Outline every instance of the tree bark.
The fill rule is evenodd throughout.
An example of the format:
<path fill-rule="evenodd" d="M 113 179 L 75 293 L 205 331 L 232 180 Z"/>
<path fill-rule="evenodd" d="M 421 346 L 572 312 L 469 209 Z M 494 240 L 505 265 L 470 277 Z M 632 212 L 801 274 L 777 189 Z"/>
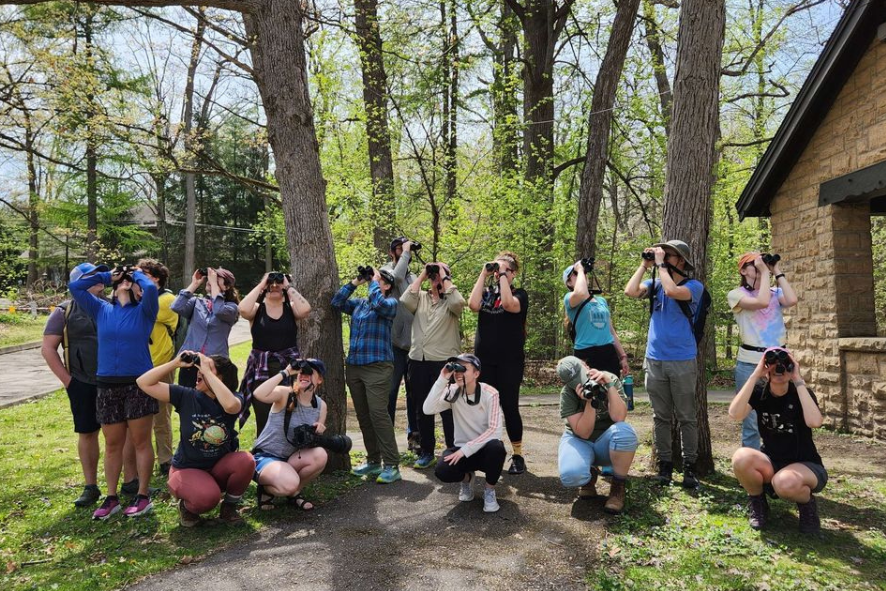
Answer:
<path fill-rule="evenodd" d="M 188 67 L 184 97 L 183 114 L 183 125 L 185 156 L 189 168 L 193 168 L 192 164 L 195 160 L 195 149 L 198 142 L 193 130 L 195 82 L 196 71 L 198 67 L 205 29 L 205 19 L 198 19 L 195 33 L 192 43 Z M 186 197 L 185 220 L 185 238 L 182 277 L 183 285 L 188 285 L 196 267 L 195 261 L 196 237 L 196 175 L 192 172 L 186 172 L 184 181 Z"/>
<path fill-rule="evenodd" d="M 443 27 L 446 31 L 447 7 L 448 2 L 448 29 L 443 57 L 446 76 L 445 80 L 446 90 L 444 94 L 446 102 L 444 106 L 444 165 L 446 180 L 446 187 L 447 203 L 453 202 L 457 196 L 457 145 L 458 141 L 457 128 L 458 103 L 459 99 L 459 39 L 458 34 L 456 4 L 454 0 L 441 3 L 441 12 L 443 19 Z"/>
<path fill-rule="evenodd" d="M 87 259 L 94 262 L 98 256 L 98 231 L 97 208 L 98 193 L 97 170 L 97 139 L 95 135 L 94 120 L 96 115 L 94 101 L 94 96 L 90 93 L 86 98 L 87 102 L 86 125 L 86 144 L 85 149 L 87 182 L 86 186 L 87 208 L 87 226 L 86 247 Z M 84 21 L 84 39 L 87 65 L 92 63 L 92 23 L 93 13 L 89 12 Z"/>
<path fill-rule="evenodd" d="M 34 142 L 30 116 L 28 110 L 24 108 L 25 124 L 25 141 L 28 183 L 29 252 L 27 284 L 30 288 L 38 279 L 39 235 L 39 203 L 40 199 L 33 142 Z"/>
<path fill-rule="evenodd" d="M 678 33 L 677 65 L 674 86 L 673 119 L 668 141 L 668 153 L 662 229 L 664 239 L 683 239 L 690 245 L 697 280 L 704 282 L 707 274 L 707 245 L 712 214 L 711 191 L 715 179 L 716 145 L 719 134 L 719 84 L 724 36 L 725 0 L 683 0 Z M 699 442 L 697 469 L 700 475 L 710 473 L 714 469 L 707 409 L 707 388 L 705 372 L 707 346 L 704 341 L 699 347 L 696 393 Z"/>
<path fill-rule="evenodd" d="M 584 167 L 581 178 L 576 229 L 576 244 L 577 258 L 595 256 L 598 218 L 603 195 L 603 186 L 609 147 L 609 139 L 615 98 L 640 3 L 640 0 L 621 0 L 618 5 L 606 51 L 595 82 L 588 125 L 588 141 Z"/>
<path fill-rule="evenodd" d="M 646 42 L 651 54 L 654 76 L 659 94 L 659 99 L 661 107 L 661 114 L 664 121 L 666 136 L 670 131 L 672 98 L 670 82 L 667 75 L 664 53 L 661 42 L 661 34 L 657 22 L 655 4 L 650 0 L 644 0 L 643 12 L 646 25 Z"/>
<path fill-rule="evenodd" d="M 501 40 L 498 46 L 498 51 L 494 51 L 494 70 L 491 91 L 493 95 L 493 140 L 500 173 L 511 172 L 516 166 L 518 161 L 519 121 L 517 111 L 518 101 L 513 81 L 515 59 L 517 44 L 517 22 L 512 10 L 506 1 L 501 1 L 499 27 Z"/>

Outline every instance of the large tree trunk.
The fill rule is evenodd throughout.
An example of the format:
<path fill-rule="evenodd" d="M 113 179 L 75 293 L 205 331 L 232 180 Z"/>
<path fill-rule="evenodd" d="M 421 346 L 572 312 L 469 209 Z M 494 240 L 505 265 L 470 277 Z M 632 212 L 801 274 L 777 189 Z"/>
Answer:
<path fill-rule="evenodd" d="M 491 90 L 493 97 L 493 143 L 500 173 L 510 172 L 516 167 L 518 160 L 518 142 L 519 138 L 516 88 L 513 82 L 515 58 L 517 46 L 517 20 L 510 6 L 503 0 L 500 5 L 500 17 L 499 21 L 500 41 L 494 53 L 494 69 Z"/>
<path fill-rule="evenodd" d="M 595 257 L 598 215 L 603 196 L 603 185 L 609 146 L 610 129 L 616 93 L 639 7 L 640 0 L 622 0 L 618 5 L 605 55 L 595 82 L 588 127 L 588 146 L 580 184 L 576 236 L 577 257 Z"/>
<path fill-rule="evenodd" d="M 695 277 L 704 282 L 707 274 L 707 245 L 712 214 L 711 196 L 716 160 L 716 143 L 719 133 L 719 84 L 724 36 L 725 8 L 724 0 L 684 0 L 679 23 L 677 64 L 674 85 L 673 118 L 668 143 L 667 167 L 662 230 L 664 239 L 682 239 L 689 244 L 696 269 Z M 707 409 L 707 388 L 705 372 L 707 346 L 704 342 L 699 346 L 697 387 L 699 445 L 697 467 L 699 474 L 711 473 L 714 469 Z"/>
<path fill-rule="evenodd" d="M 378 0 L 355 0 L 355 11 L 356 37 L 360 52 L 362 72 L 364 106 L 366 113 L 366 129 L 368 141 L 369 162 L 372 181 L 372 199 L 369 210 L 373 220 L 373 242 L 376 249 L 386 255 L 393 236 L 395 224 L 394 189 L 394 179 L 388 115 L 388 97 L 387 80 L 382 51 L 382 41 L 378 19 Z"/>
<path fill-rule="evenodd" d="M 459 92 L 459 41 L 457 23 L 457 4 L 452 0 L 446 0 L 440 4 L 443 31 L 448 30 L 445 37 L 443 57 L 444 85 L 444 119 L 443 124 L 444 164 L 446 180 L 446 202 L 450 203 L 454 201 L 457 195 L 457 123 Z M 447 24 L 447 8 L 449 24 Z"/>
<path fill-rule="evenodd" d="M 197 19 L 197 26 L 191 48 L 184 95 L 183 116 L 183 124 L 185 156 L 189 168 L 194 168 L 193 164 L 196 160 L 195 150 L 197 143 L 193 129 L 194 97 L 194 81 L 199 61 L 205 29 L 205 19 Z M 196 267 L 195 262 L 196 236 L 196 178 L 194 172 L 186 172 L 185 177 L 186 209 L 185 216 L 185 238 L 182 277 L 183 285 L 188 285 Z"/>
<path fill-rule="evenodd" d="M 341 322 L 339 314 L 334 312 L 329 303 L 337 288 L 338 273 L 325 198 L 325 182 L 322 176 L 311 102 L 309 97 L 301 6 L 289 0 L 267 0 L 256 7 L 254 12 L 243 15 L 246 29 L 252 43 L 251 50 L 255 77 L 267 116 L 269 140 L 274 153 L 294 282 L 296 286 L 312 305 L 312 313 L 301 325 L 300 348 L 304 355 L 321 358 L 327 363 L 328 370 L 322 390 L 329 408 L 327 424 L 334 434 L 345 430 L 346 409 Z M 350 464 L 347 455 L 331 458 L 329 468 L 345 468 Z"/>
<path fill-rule="evenodd" d="M 98 224 L 97 207 L 98 193 L 97 170 L 97 142 L 95 126 L 95 115 L 94 97 L 91 93 L 87 96 L 86 131 L 86 144 L 85 149 L 87 182 L 86 186 L 87 208 L 87 227 L 86 246 L 87 260 L 96 261 L 98 254 Z M 87 65 L 92 63 L 92 13 L 89 13 L 84 22 L 84 41 Z"/>
<path fill-rule="evenodd" d="M 27 166 L 28 184 L 29 251 L 27 286 L 32 287 L 38 278 L 38 270 L 37 266 L 39 253 L 39 189 L 37 179 L 37 171 L 34 152 L 34 142 L 30 114 L 27 109 L 23 109 L 25 124 L 25 145 Z"/>

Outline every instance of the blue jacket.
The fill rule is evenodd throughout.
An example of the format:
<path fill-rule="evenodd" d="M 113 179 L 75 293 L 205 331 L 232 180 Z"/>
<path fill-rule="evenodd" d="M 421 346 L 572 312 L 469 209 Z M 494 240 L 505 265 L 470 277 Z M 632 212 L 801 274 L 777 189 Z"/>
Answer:
<path fill-rule="evenodd" d="M 135 282 L 142 288 L 142 301 L 123 306 L 100 299 L 86 290 L 99 283 L 111 285 L 111 273 L 99 272 L 72 282 L 68 286 L 75 301 L 96 321 L 98 340 L 98 378 L 134 378 L 153 368 L 149 347 L 149 340 L 159 309 L 158 290 L 154 283 L 142 271 L 136 271 L 132 274 Z"/>

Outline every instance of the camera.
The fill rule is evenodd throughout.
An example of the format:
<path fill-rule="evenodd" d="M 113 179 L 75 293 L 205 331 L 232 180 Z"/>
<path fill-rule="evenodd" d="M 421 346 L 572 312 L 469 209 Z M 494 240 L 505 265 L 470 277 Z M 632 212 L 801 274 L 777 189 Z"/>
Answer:
<path fill-rule="evenodd" d="M 436 264 L 426 264 L 426 270 L 428 278 L 432 280 L 436 279 L 439 275 L 440 271 L 440 265 Z"/>
<path fill-rule="evenodd" d="M 357 271 L 357 278 L 366 281 L 370 281 L 374 278 L 375 271 L 373 267 L 368 265 L 366 266 L 358 266 Z"/>
<path fill-rule="evenodd" d="M 268 285 L 278 284 L 282 284 L 284 281 L 284 279 L 290 280 L 290 276 L 281 272 L 272 272 L 268 274 Z"/>
<path fill-rule="evenodd" d="M 296 427 L 293 431 L 293 436 L 289 441 L 296 450 L 319 447 L 335 453 L 347 453 L 351 450 L 352 444 L 351 438 L 346 435 L 331 435 L 329 436 L 317 434 L 314 425 L 303 424 Z"/>
<path fill-rule="evenodd" d="M 764 253 L 761 256 L 762 261 L 768 266 L 771 266 L 779 262 L 781 258 L 779 254 Z"/>
<path fill-rule="evenodd" d="M 593 271 L 595 263 L 595 257 L 588 257 L 586 258 L 581 258 L 580 262 L 585 272 L 585 273 L 589 273 Z"/>
<path fill-rule="evenodd" d="M 655 254 L 652 252 L 645 252 L 645 251 L 641 253 L 641 258 L 648 261 L 654 261 L 655 259 Z"/>
<path fill-rule="evenodd" d="M 486 272 L 490 273 L 499 271 L 499 266 L 498 262 L 490 262 L 485 264 L 485 268 Z"/>
<path fill-rule="evenodd" d="M 445 368 L 449 371 L 457 373 L 462 373 L 466 372 L 466 367 L 460 363 L 454 362 L 450 362 L 445 365 Z"/>
<path fill-rule="evenodd" d="M 308 361 L 298 358 L 294 358 L 289 361 L 289 365 L 292 369 L 297 371 L 305 375 L 312 375 L 314 370 Z"/>
<path fill-rule="evenodd" d="M 795 365 L 788 352 L 782 349 L 778 349 L 776 350 L 767 350 L 764 356 L 764 364 L 768 367 L 774 367 L 774 373 L 777 375 L 781 375 L 793 372 Z"/>
<path fill-rule="evenodd" d="M 599 409 L 605 405 L 607 398 L 607 388 L 604 386 L 589 379 L 582 384 L 582 397 L 590 401 L 592 408 Z"/>
<path fill-rule="evenodd" d="M 198 354 L 192 353 L 184 352 L 180 354 L 180 360 L 184 363 L 191 363 L 196 366 L 200 366 L 200 358 Z"/>

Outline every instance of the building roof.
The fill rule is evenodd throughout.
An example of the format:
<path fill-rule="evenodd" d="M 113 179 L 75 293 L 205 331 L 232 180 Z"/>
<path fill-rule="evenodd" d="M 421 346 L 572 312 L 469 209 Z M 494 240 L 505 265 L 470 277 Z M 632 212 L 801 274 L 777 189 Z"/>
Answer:
<path fill-rule="evenodd" d="M 877 34 L 878 28 L 886 19 L 886 0 L 854 0 L 847 8 L 759 163 L 735 205 L 741 220 L 747 217 L 768 217 L 770 203 L 806 147 L 860 60 Z"/>

